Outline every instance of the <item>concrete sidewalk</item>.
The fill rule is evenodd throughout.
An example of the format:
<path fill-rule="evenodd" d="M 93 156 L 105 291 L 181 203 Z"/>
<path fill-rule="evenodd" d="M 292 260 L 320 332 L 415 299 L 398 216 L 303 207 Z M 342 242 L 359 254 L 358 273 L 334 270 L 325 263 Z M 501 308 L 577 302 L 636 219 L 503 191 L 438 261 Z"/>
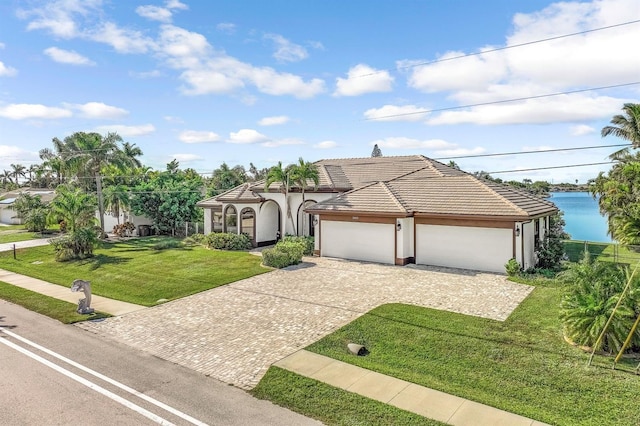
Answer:
<path fill-rule="evenodd" d="M 48 245 L 49 243 L 48 238 L 43 238 L 41 239 L 37 239 L 21 241 L 17 242 L 5 243 L 0 244 L 0 252 L 9 251 L 13 250 L 14 244 L 16 249 L 26 248 L 33 247 Z"/>
<path fill-rule="evenodd" d="M 68 288 L 41 280 L 23 275 L 0 269 L 0 281 L 52 297 L 72 303 L 77 304 L 79 299 L 84 297 L 84 293 L 74 293 L 70 291 L 71 283 Z M 111 299 L 92 294 L 91 307 L 98 311 L 117 316 L 141 310 L 147 308 L 143 306 Z"/>
<path fill-rule="evenodd" d="M 408 382 L 365 369 L 304 350 L 300 350 L 273 365 L 328 384 L 420 415 L 432 419 L 456 426 L 541 426 L 546 424 L 531 419 Z"/>

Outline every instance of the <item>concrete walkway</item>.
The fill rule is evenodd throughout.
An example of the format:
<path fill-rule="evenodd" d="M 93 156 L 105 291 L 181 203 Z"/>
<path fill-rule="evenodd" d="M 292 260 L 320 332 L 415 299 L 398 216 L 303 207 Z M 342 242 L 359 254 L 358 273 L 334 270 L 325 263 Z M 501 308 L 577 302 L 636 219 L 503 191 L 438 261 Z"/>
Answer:
<path fill-rule="evenodd" d="M 417 414 L 432 419 L 456 426 L 541 426 L 546 424 L 531 419 L 408 382 L 304 350 L 300 350 L 273 365 L 328 384 Z"/>
<path fill-rule="evenodd" d="M 5 243 L 0 244 L 0 252 L 9 251 L 13 250 L 14 244 L 16 249 L 26 248 L 33 247 L 48 245 L 49 243 L 48 238 L 43 238 L 41 239 L 37 239 L 21 241 L 17 242 Z"/>
<path fill-rule="evenodd" d="M 41 280 L 23 275 L 0 269 L 0 280 L 7 283 L 58 299 L 77 304 L 78 300 L 84 297 L 83 293 L 74 293 L 70 291 L 71 283 L 68 288 Z M 143 306 L 111 299 L 92 294 L 91 307 L 98 311 L 117 316 L 141 310 L 147 308 Z"/>

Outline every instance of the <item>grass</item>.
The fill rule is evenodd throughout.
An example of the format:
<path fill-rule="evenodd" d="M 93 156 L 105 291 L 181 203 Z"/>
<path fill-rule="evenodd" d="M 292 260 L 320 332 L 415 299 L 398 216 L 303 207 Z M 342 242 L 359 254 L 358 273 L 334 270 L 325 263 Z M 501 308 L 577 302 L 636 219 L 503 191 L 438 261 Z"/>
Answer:
<path fill-rule="evenodd" d="M 640 251 L 633 248 L 640 249 L 638 246 L 626 246 L 615 243 L 604 243 L 577 241 L 573 240 L 564 242 L 565 251 L 570 261 L 577 262 L 581 259 L 586 248 L 594 259 L 631 264 L 634 264 L 640 261 Z"/>
<path fill-rule="evenodd" d="M 45 238 L 51 238 L 53 235 L 44 235 L 39 233 L 29 232 L 25 230 L 4 230 L 4 227 L 0 229 L 0 244 L 7 243 L 17 242 L 36 239 Z"/>
<path fill-rule="evenodd" d="M 61 322 L 67 324 L 93 319 L 105 318 L 111 316 L 107 314 L 98 312 L 92 315 L 81 315 L 76 312 L 77 306 L 71 303 L 33 292 L 29 290 L 9 284 L 0 281 L 0 299 L 8 301 L 22 306 L 32 311 L 48 316 Z"/>
<path fill-rule="evenodd" d="M 269 399 L 275 403 L 321 421 L 329 425 L 365 425 L 369 426 L 406 425 L 435 426 L 444 424 L 400 409 L 317 381 L 276 367 L 271 367 L 256 388 L 251 391 L 254 396 L 264 399 Z"/>
<path fill-rule="evenodd" d="M 159 245 L 167 244 L 168 238 L 162 237 L 151 237 L 116 243 L 103 243 L 102 248 L 95 250 L 93 258 L 64 262 L 55 262 L 52 246 L 44 246 L 17 250 L 17 260 L 13 259 L 11 251 L 0 253 L 0 268 L 37 278 L 68 287 L 74 279 L 80 278 L 91 281 L 93 294 L 146 306 L 154 306 L 160 299 L 173 300 L 266 272 L 270 270 L 260 265 L 261 258 L 245 252 L 233 252 L 208 250 L 200 246 L 175 248 L 164 250 L 153 249 Z"/>
<path fill-rule="evenodd" d="M 306 349 L 385 374 L 552 424 L 569 425 L 621 425 L 638 424 L 638 413 L 635 401 L 640 384 L 640 377 L 630 373 L 637 363 L 629 360 L 618 366 L 624 370 L 612 370 L 611 358 L 598 357 L 592 367 L 586 368 L 588 355 L 564 342 L 558 317 L 558 307 L 563 291 L 562 287 L 551 285 L 536 288 L 505 322 L 496 321 L 436 310 L 398 304 L 383 305 Z M 348 342 L 364 344 L 371 353 L 364 357 L 354 357 L 345 350 Z"/>

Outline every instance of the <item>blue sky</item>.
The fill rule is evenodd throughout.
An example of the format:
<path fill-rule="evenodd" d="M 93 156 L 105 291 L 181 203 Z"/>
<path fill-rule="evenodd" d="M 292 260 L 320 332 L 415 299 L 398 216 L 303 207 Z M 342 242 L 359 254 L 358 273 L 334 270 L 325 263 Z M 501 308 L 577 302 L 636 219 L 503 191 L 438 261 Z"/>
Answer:
<path fill-rule="evenodd" d="M 614 138 L 601 139 L 599 132 L 626 102 L 640 102 L 640 85 L 578 92 L 566 95 L 471 107 L 476 104 L 636 82 L 640 81 L 640 55 L 635 54 L 640 40 L 640 22 L 550 41 L 479 54 L 483 51 L 640 20 L 640 3 L 636 0 L 609 0 L 553 3 L 549 1 L 473 0 L 434 1 L 328 0 L 212 1 L 4 0 L 0 5 L 0 170 L 9 168 L 11 163 L 39 163 L 38 150 L 77 131 L 116 132 L 144 151 L 143 163 L 158 169 L 176 157 L 183 166 L 209 173 L 221 164 L 268 167 L 280 161 L 287 164 L 301 157 L 310 162 L 324 158 L 369 157 L 376 142 L 385 156 L 420 154 L 447 162 L 450 157 L 615 144 L 624 142 Z M 616 147 L 575 151 L 454 159 L 464 170 L 496 172 L 603 162 Z M 584 182 L 610 165 L 493 174 L 504 179 Z"/>

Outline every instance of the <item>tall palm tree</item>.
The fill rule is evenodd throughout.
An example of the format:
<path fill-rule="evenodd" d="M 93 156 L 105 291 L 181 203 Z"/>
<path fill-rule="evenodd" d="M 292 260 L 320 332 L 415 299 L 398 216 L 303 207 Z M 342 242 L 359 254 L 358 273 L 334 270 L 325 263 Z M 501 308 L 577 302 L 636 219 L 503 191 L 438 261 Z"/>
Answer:
<path fill-rule="evenodd" d="M 26 168 L 24 165 L 20 164 L 11 164 L 10 167 L 12 168 L 12 172 L 14 177 L 14 181 L 19 187 L 19 177 L 26 177 Z"/>
<path fill-rule="evenodd" d="M 270 168 L 265 181 L 265 191 L 267 191 L 272 184 L 277 182 L 281 184 L 281 190 L 284 194 L 285 198 L 285 218 L 283 218 L 282 236 L 284 236 L 286 228 L 286 217 L 290 218 L 294 231 L 297 235 L 295 224 L 292 217 L 289 204 L 288 196 L 293 175 L 291 166 L 283 167 L 282 162 L 278 162 L 278 165 Z"/>
<path fill-rule="evenodd" d="M 302 157 L 300 157 L 298 163 L 292 166 L 293 176 L 294 174 L 294 181 L 301 187 L 302 197 L 302 208 L 304 211 L 305 205 L 305 191 L 309 186 L 309 180 L 313 183 L 314 188 L 317 188 L 319 181 L 319 173 L 316 165 L 310 162 L 305 162 Z M 303 212 L 302 234 L 303 233 L 306 228 L 306 224 L 307 214 Z"/>
<path fill-rule="evenodd" d="M 104 187 L 104 199 L 105 209 L 111 212 L 117 219 L 117 223 L 120 224 L 120 213 L 130 207 L 129 188 L 122 184 L 117 184 Z"/>
<path fill-rule="evenodd" d="M 625 103 L 622 109 L 625 113 L 616 115 L 610 121 L 611 125 L 605 126 L 601 131 L 601 136 L 604 137 L 611 135 L 624 139 L 630 142 L 633 148 L 637 148 L 640 147 L 640 104 Z M 616 160 L 621 153 L 625 153 L 629 151 L 628 147 L 618 151 L 617 151 L 610 155 L 610 158 Z"/>
<path fill-rule="evenodd" d="M 11 171 L 5 169 L 1 174 L 0 172 L 0 179 L 4 188 L 6 188 L 10 187 L 13 182 L 12 177 L 13 175 Z"/>
<path fill-rule="evenodd" d="M 124 142 L 122 145 L 122 152 L 125 158 L 125 162 L 129 162 L 133 167 L 141 167 L 142 165 L 141 161 L 137 158 L 143 155 L 142 150 L 134 143 L 132 144 L 128 142 Z"/>
<path fill-rule="evenodd" d="M 77 132 L 61 141 L 54 137 L 54 145 L 63 152 L 63 157 L 69 168 L 77 173 L 78 177 L 88 176 L 95 180 L 101 229 L 104 229 L 104 203 L 102 189 L 101 169 L 108 164 L 112 164 L 122 168 L 135 165 L 135 158 L 125 157 L 118 144 L 124 140 L 116 133 L 109 133 L 105 136 L 95 133 Z"/>

